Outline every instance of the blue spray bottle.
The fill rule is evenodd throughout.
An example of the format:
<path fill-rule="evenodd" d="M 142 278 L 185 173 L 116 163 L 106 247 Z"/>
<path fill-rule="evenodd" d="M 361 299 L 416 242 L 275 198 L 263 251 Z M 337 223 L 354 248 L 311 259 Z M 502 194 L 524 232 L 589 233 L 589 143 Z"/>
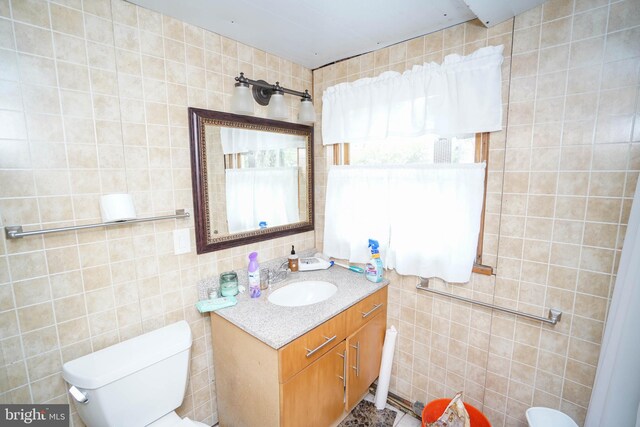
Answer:
<path fill-rule="evenodd" d="M 370 282 L 378 283 L 382 281 L 383 267 L 382 261 L 380 257 L 379 250 L 378 251 L 379 245 L 378 241 L 369 238 L 369 247 L 371 250 L 371 257 L 370 262 L 366 264 L 365 271 L 365 276 Z"/>

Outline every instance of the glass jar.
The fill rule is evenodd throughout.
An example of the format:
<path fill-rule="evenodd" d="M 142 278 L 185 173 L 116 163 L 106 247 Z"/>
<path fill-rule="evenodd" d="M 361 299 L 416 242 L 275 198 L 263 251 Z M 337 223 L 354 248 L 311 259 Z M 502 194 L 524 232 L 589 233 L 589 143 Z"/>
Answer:
<path fill-rule="evenodd" d="M 265 290 L 269 289 L 269 284 L 270 272 L 268 268 L 264 268 L 260 270 L 260 288 L 261 290 Z"/>
<path fill-rule="evenodd" d="M 221 273 L 219 283 L 220 281 L 220 292 L 223 297 L 228 296 L 234 296 L 238 294 L 238 281 L 237 274 L 232 271 L 230 272 Z"/>

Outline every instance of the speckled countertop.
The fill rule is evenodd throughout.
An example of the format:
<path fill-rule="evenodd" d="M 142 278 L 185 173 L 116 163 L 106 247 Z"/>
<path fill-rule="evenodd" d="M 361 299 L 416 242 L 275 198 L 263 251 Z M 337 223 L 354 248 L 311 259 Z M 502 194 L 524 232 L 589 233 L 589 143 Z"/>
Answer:
<path fill-rule="evenodd" d="M 272 289 L 263 291 L 259 298 L 251 299 L 248 291 L 237 295 L 237 305 L 219 310 L 216 313 L 233 324 L 275 349 L 278 349 L 385 286 L 389 283 L 386 279 L 380 283 L 373 283 L 365 279 L 363 274 L 354 272 L 335 265 L 326 270 L 321 270 L 291 273 L 286 280 L 272 285 Z M 288 307 L 278 306 L 269 302 L 268 297 L 270 293 L 293 282 L 302 281 L 315 281 L 317 280 L 326 281 L 334 284 L 338 288 L 336 294 L 323 302 L 299 307 Z M 217 277 L 201 281 L 198 286 L 201 298 L 206 295 L 206 289 L 217 285 Z M 260 265 L 262 267 L 272 267 L 279 266 L 285 258 Z M 237 271 L 240 283 L 246 285 L 246 271 Z M 300 257 L 312 255 L 315 251 L 306 252 Z"/>

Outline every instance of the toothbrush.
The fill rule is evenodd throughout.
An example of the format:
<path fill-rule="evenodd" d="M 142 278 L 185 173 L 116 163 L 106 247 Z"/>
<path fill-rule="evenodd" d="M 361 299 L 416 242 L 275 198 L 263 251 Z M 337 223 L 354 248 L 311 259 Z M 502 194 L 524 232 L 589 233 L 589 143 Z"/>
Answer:
<path fill-rule="evenodd" d="M 364 269 L 360 267 L 349 265 L 342 264 L 330 259 L 329 257 L 322 253 L 317 253 L 313 256 L 318 257 L 324 259 L 331 262 L 333 264 L 358 273 L 364 273 Z"/>
<path fill-rule="evenodd" d="M 333 261 L 334 264 L 349 270 L 359 273 L 364 273 L 364 269 L 360 267 L 349 265 L 347 265 Z"/>

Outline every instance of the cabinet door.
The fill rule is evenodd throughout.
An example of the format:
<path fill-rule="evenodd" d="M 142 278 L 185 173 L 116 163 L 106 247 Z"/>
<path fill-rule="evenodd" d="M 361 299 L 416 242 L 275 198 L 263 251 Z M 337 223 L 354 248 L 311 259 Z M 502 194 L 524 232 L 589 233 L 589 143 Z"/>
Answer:
<path fill-rule="evenodd" d="M 379 372 L 386 325 L 386 310 L 377 315 L 356 332 L 347 339 L 348 368 L 346 409 L 349 411 L 366 395 L 369 387 L 378 376 Z"/>
<path fill-rule="evenodd" d="M 325 427 L 331 425 L 343 415 L 346 383 L 345 373 L 346 369 L 346 344 L 344 340 L 321 357 L 281 386 L 281 426 L 298 427 L 302 425 L 306 427 Z"/>

